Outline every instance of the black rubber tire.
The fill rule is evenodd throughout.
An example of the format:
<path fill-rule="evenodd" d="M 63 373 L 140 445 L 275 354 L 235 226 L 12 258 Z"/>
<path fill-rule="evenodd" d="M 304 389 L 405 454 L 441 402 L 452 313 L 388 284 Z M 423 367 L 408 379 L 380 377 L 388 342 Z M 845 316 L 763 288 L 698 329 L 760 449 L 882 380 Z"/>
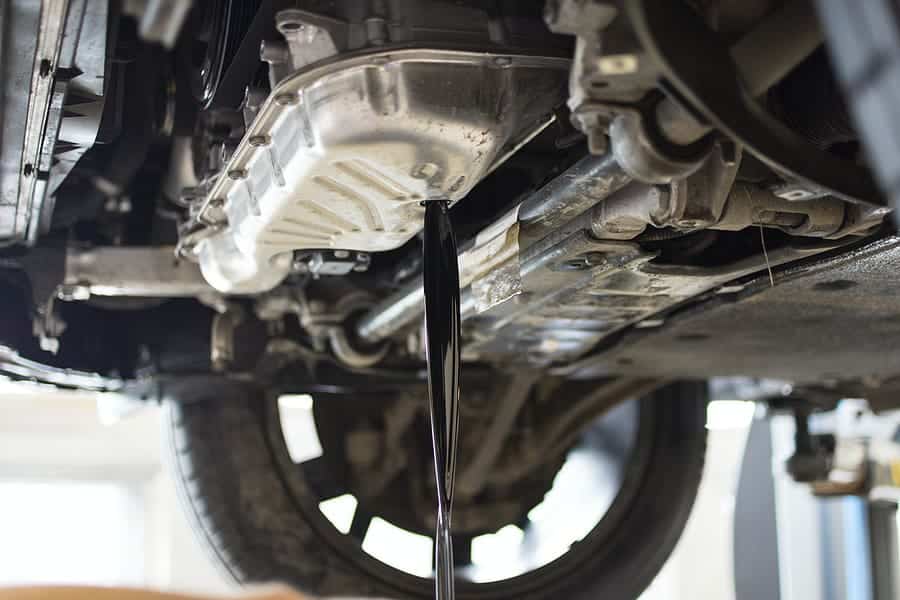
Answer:
<path fill-rule="evenodd" d="M 900 11 L 896 0 L 817 0 L 818 12 L 827 38 L 830 54 L 856 125 L 864 143 L 870 163 L 882 188 L 895 209 L 900 209 Z"/>
<path fill-rule="evenodd" d="M 317 510 L 317 499 L 303 497 L 311 490 L 285 476 L 284 461 L 290 464 L 281 434 L 272 435 L 276 402 L 257 390 L 228 383 L 214 384 L 207 380 L 197 386 L 181 385 L 176 401 L 169 401 L 167 425 L 172 462 L 182 497 L 199 533 L 231 576 L 239 582 L 282 581 L 311 594 L 369 596 L 388 598 L 433 598 L 432 582 L 394 571 L 360 551 L 348 552 L 332 539 L 338 534 L 322 517 L 306 518 Z M 679 538 L 691 510 L 701 477 L 705 452 L 706 384 L 684 383 L 666 387 L 641 401 L 643 435 L 635 452 L 646 468 L 626 476 L 628 502 L 616 500 L 599 527 L 559 560 L 514 580 L 477 585 L 461 581 L 457 588 L 458 598 L 513 599 L 636 599 L 662 567 Z"/>

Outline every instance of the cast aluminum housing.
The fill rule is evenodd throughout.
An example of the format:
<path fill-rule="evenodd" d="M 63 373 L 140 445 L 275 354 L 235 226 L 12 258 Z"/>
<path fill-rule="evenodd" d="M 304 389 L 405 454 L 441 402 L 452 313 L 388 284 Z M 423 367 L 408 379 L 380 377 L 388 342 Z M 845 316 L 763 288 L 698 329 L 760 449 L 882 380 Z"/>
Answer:
<path fill-rule="evenodd" d="M 551 57 L 444 49 L 395 48 L 340 55 L 299 71 L 282 80 L 272 92 L 223 172 L 206 196 L 199 217 L 213 232 L 196 247 L 202 274 L 213 287 L 225 293 L 258 293 L 276 286 L 290 271 L 294 249 L 341 249 L 373 252 L 391 250 L 403 245 L 421 229 L 425 200 L 438 198 L 459 201 L 483 177 L 552 121 L 552 109 L 564 99 L 569 60 Z"/>

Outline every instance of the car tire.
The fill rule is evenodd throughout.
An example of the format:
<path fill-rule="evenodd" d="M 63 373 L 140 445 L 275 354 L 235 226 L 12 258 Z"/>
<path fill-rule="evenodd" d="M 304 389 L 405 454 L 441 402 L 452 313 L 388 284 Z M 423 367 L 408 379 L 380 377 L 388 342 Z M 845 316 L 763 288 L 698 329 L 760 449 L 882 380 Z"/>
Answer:
<path fill-rule="evenodd" d="M 432 582 L 394 570 L 363 553 L 348 552 L 330 539 L 309 489 L 285 476 L 284 468 L 286 449 L 277 422 L 276 399 L 251 386 L 205 380 L 195 386 L 183 384 L 168 405 L 166 422 L 172 465 L 181 496 L 197 530 L 220 564 L 239 583 L 280 581 L 314 595 L 392 598 L 433 598 Z M 523 577 L 487 584 L 458 583 L 457 596 L 462 599 L 614 598 L 621 600 L 637 598 L 662 567 L 679 538 L 691 510 L 701 477 L 705 453 L 706 383 L 680 383 L 667 386 L 640 400 L 641 411 L 651 425 L 635 453 L 641 455 L 642 471 L 632 477 L 628 502 L 609 509 L 615 520 L 597 525 L 606 527 L 601 543 L 593 543 L 596 529 L 561 558 Z"/>

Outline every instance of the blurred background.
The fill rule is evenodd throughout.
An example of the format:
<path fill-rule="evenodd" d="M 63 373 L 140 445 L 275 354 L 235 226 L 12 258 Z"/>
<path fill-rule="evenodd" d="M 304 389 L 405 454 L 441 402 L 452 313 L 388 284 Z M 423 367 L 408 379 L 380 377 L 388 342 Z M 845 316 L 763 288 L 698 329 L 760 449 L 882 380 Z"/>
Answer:
<path fill-rule="evenodd" d="M 64 393 L 35 385 L 6 383 L 0 385 L 3 418 L 0 422 L 0 585 L 52 583 L 142 586 L 174 591 L 233 594 L 237 588 L 213 563 L 197 540 L 182 510 L 162 452 L 161 406 L 147 406 L 125 417 L 115 414 L 116 399 L 85 393 Z M 867 519 L 872 518 L 864 503 L 852 497 L 825 501 L 812 498 L 808 487 L 793 482 L 784 472 L 784 459 L 793 449 L 793 426 L 790 418 L 756 419 L 754 403 L 722 399 L 710 403 L 708 414 L 709 445 L 703 483 L 687 529 L 670 561 L 642 598 L 646 600 L 729 600 L 733 598 L 836 599 L 861 600 L 872 597 Z M 741 502 L 736 501 L 742 462 L 746 462 L 741 489 Z M 502 536 L 495 536 L 491 552 L 502 552 Z M 295 437 L 310 438 L 300 421 Z M 739 569 L 734 570 L 736 543 Z"/>

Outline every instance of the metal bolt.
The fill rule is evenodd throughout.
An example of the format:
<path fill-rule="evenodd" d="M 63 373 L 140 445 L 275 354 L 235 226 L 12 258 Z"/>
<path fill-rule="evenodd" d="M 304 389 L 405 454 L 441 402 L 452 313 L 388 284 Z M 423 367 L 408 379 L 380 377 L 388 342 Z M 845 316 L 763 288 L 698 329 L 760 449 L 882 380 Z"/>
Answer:
<path fill-rule="evenodd" d="M 271 141 L 269 136 L 265 135 L 254 135 L 249 138 L 248 142 L 251 147 L 264 147 L 269 145 Z"/>
<path fill-rule="evenodd" d="M 280 106 L 291 106 L 299 104 L 299 96 L 296 94 L 283 93 L 276 96 L 274 102 Z"/>
<path fill-rule="evenodd" d="M 412 177 L 419 179 L 431 179 L 437 175 L 440 171 L 440 167 L 432 162 L 427 162 L 417 165 L 412 172 Z"/>
<path fill-rule="evenodd" d="M 58 287 L 56 295 L 58 299 L 65 301 L 84 301 L 90 299 L 90 288 L 88 284 L 82 283 L 77 284 L 63 284 Z"/>
<path fill-rule="evenodd" d="M 493 64 L 498 67 L 509 67 L 512 63 L 512 59 L 508 57 L 500 56 L 502 57 L 495 57 L 493 60 Z"/>
<path fill-rule="evenodd" d="M 369 253 L 363 252 L 357 252 L 356 255 L 356 260 L 358 264 L 354 267 L 353 271 L 358 272 L 363 272 L 367 271 L 369 267 L 371 262 L 371 257 Z"/>
<path fill-rule="evenodd" d="M 696 228 L 702 226 L 704 222 L 696 220 L 687 219 L 685 220 L 681 220 L 677 222 L 677 226 L 681 228 Z"/>
<path fill-rule="evenodd" d="M 639 64 L 639 60 L 637 56 L 633 54 L 618 54 L 601 57 L 597 61 L 597 67 L 599 72 L 605 75 L 622 75 L 634 73 L 638 70 Z"/>
<path fill-rule="evenodd" d="M 246 170 L 242 169 L 235 169 L 228 171 L 227 175 L 229 179 L 234 180 L 241 180 L 247 178 L 248 174 Z"/>
<path fill-rule="evenodd" d="M 349 252 L 346 250 L 335 250 L 334 253 L 334 257 L 338 259 L 344 259 L 349 257 Z"/>
<path fill-rule="evenodd" d="M 774 195 L 783 199 L 791 201 L 808 200 L 821 197 L 827 194 L 820 191 L 807 189 L 795 183 L 788 183 L 775 186 L 770 189 Z"/>

